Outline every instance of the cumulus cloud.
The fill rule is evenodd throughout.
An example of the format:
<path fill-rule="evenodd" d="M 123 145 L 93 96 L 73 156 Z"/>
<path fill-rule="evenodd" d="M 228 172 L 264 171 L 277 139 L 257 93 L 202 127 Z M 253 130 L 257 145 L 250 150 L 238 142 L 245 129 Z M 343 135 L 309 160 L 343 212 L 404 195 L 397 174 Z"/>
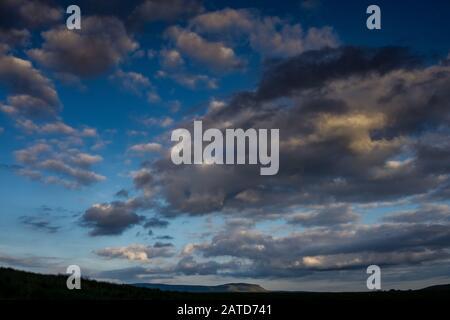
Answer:
<path fill-rule="evenodd" d="M 9 55 L 2 55 L 0 52 L 0 83 L 9 89 L 7 99 L 7 103 L 0 103 L 0 110 L 8 114 L 30 117 L 53 117 L 59 112 L 60 104 L 58 95 L 50 80 L 44 76 L 41 72 L 34 68 L 29 61 Z"/>
<path fill-rule="evenodd" d="M 177 50 L 173 50 L 163 49 L 160 53 L 161 61 L 161 65 L 166 68 L 175 68 L 180 66 L 184 64 L 184 61 L 181 55 Z"/>
<path fill-rule="evenodd" d="M 138 184 L 139 188 L 157 190 L 168 204 L 160 210 L 167 214 L 202 214 L 220 211 L 224 213 L 240 212 L 254 215 L 294 213 L 296 207 L 309 204 L 386 201 L 414 195 L 422 195 L 447 185 L 448 168 L 445 164 L 449 157 L 446 146 L 447 127 L 450 119 L 448 104 L 449 98 L 450 70 L 448 66 L 440 64 L 421 66 L 417 57 L 402 48 L 382 48 L 376 49 L 343 47 L 309 52 L 271 64 L 263 75 L 259 85 L 254 91 L 236 93 L 226 105 L 201 117 L 204 128 L 280 128 L 280 172 L 275 176 L 262 178 L 254 166 L 175 166 L 164 156 L 152 166 L 154 173 L 152 179 Z M 303 221 L 320 221 L 321 215 L 304 216 Z M 187 121 L 179 125 L 188 128 L 192 127 L 192 122 Z M 354 218 L 351 214 L 343 217 L 350 221 Z"/>
<path fill-rule="evenodd" d="M 197 244 L 192 251 L 201 253 L 205 258 L 230 257 L 243 261 L 250 261 L 250 263 L 243 263 L 240 268 L 233 270 L 231 274 L 243 276 L 264 277 L 268 276 L 283 277 L 301 277 L 315 271 L 348 270 L 356 268 L 363 268 L 371 264 L 376 264 L 381 266 L 414 264 L 429 261 L 442 261 L 449 258 L 447 242 L 450 235 L 449 225 L 427 224 L 381 224 L 379 225 L 350 225 L 344 228 L 336 229 L 330 229 L 318 228 L 295 233 L 284 237 L 275 237 L 252 230 L 226 230 L 214 236 L 211 242 Z"/>
<path fill-rule="evenodd" d="M 142 222 L 143 218 L 134 212 L 139 208 L 140 204 L 134 199 L 130 199 L 125 202 L 117 201 L 107 204 L 108 203 L 100 204 L 95 204 L 84 212 L 81 218 L 82 225 L 91 229 L 90 234 L 91 236 L 112 235 L 117 235 L 122 233 L 127 229 Z"/>
<path fill-rule="evenodd" d="M 161 144 L 155 143 L 153 143 L 149 142 L 151 143 L 138 144 L 134 145 L 129 148 L 129 152 L 130 151 L 141 153 L 155 152 L 159 152 L 163 149 L 162 148 Z"/>
<path fill-rule="evenodd" d="M 227 47 L 224 43 L 216 41 L 208 41 L 195 32 L 184 29 L 177 26 L 172 26 L 166 32 L 167 36 L 172 40 L 176 48 L 184 54 L 196 61 L 216 70 L 231 70 L 239 68 L 243 66 L 243 62 L 237 57 L 234 51 L 231 47 Z"/>
<path fill-rule="evenodd" d="M 0 2 L 0 21 L 2 22 L 2 26 L 10 28 L 19 27 L 24 27 L 31 28 L 40 27 L 52 24 L 61 20 L 63 13 L 62 9 L 58 7 L 52 6 L 50 1 L 42 0 L 43 1 L 35 0 L 31 1 L 23 0 L 5 0 Z"/>
<path fill-rule="evenodd" d="M 18 173 L 31 179 L 50 184 L 59 184 L 70 189 L 75 189 L 105 180 L 105 177 L 91 170 L 92 165 L 102 161 L 102 157 L 98 155 L 93 155 L 83 152 L 78 149 L 73 147 L 73 141 L 69 139 L 67 140 L 51 141 L 41 140 L 26 148 L 15 151 L 16 160 L 24 167 Z"/>
<path fill-rule="evenodd" d="M 133 93 L 137 95 L 141 95 L 145 91 L 151 88 L 151 83 L 149 79 L 141 73 L 133 72 L 125 72 L 121 70 L 117 70 L 114 74 L 110 76 L 110 79 L 119 83 L 122 88 Z"/>
<path fill-rule="evenodd" d="M 116 258 L 117 259 L 125 259 L 133 261 L 147 262 L 154 258 L 169 257 L 173 255 L 173 249 L 171 244 L 167 244 L 162 246 L 161 243 L 155 243 L 154 245 L 132 244 L 128 246 L 120 247 L 110 247 L 94 251 L 99 256 L 104 257 L 110 259 Z"/>
<path fill-rule="evenodd" d="M 7 47 L 3 48 L 4 49 L 8 49 L 13 48 L 16 46 L 24 46 L 28 44 L 31 35 L 29 31 L 26 29 L 4 29 L 0 28 L 0 43 L 1 43 Z"/>
<path fill-rule="evenodd" d="M 74 138 L 92 138 L 97 137 L 98 134 L 95 128 L 91 128 L 87 127 L 77 129 L 67 124 L 62 121 L 48 122 L 41 125 L 36 123 L 29 119 L 20 118 L 16 120 L 16 126 L 24 131 L 28 134 L 49 135 L 55 135 L 68 136 Z"/>
<path fill-rule="evenodd" d="M 331 229 L 319 227 L 296 232 L 283 236 L 275 236 L 245 227 L 226 227 L 213 236 L 210 240 L 198 243 L 191 243 L 185 246 L 178 261 L 158 267 L 153 266 L 145 269 L 117 271 L 116 276 L 122 278 L 126 274 L 131 277 L 139 276 L 186 275 L 212 276 L 217 275 L 238 278 L 305 279 L 314 275 L 319 280 L 328 279 L 333 275 L 354 270 L 364 270 L 368 265 L 375 264 L 389 270 L 421 265 L 437 266 L 448 263 L 450 252 L 447 244 L 450 238 L 450 229 L 448 224 L 439 224 L 383 223 L 370 225 L 360 224 L 351 224 L 338 228 Z"/>
<path fill-rule="evenodd" d="M 138 44 L 129 36 L 123 24 L 119 19 L 112 17 L 89 16 L 83 18 L 83 28 L 80 30 L 69 30 L 63 25 L 42 33 L 44 40 L 41 49 L 32 49 L 28 51 L 28 55 L 42 65 L 55 71 L 62 73 L 66 73 L 81 77 L 95 76 L 104 72 L 123 61 L 128 54 L 138 48 Z"/>
<path fill-rule="evenodd" d="M 244 36 L 248 38 L 250 46 L 256 51 L 261 53 L 266 56 L 279 57 L 285 57 L 295 55 L 310 50 L 314 50 L 326 47 L 336 47 L 339 42 L 336 35 L 331 27 L 327 27 L 317 28 L 313 27 L 305 31 L 300 24 L 291 24 L 287 21 L 275 16 L 261 16 L 258 12 L 247 9 L 233 9 L 228 8 L 217 11 L 209 12 L 197 16 L 190 21 L 193 29 L 201 33 L 222 35 L 229 34 L 232 36 Z"/>

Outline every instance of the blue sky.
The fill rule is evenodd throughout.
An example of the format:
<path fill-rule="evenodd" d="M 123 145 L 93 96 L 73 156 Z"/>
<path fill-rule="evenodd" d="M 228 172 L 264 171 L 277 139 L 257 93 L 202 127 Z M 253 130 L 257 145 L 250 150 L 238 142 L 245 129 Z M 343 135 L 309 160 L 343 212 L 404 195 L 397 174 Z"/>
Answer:
<path fill-rule="evenodd" d="M 110 281 L 215 284 L 236 281 L 257 282 L 270 289 L 311 290 L 365 290 L 365 265 L 380 264 L 385 272 L 387 288 L 412 288 L 449 281 L 445 266 L 449 260 L 450 226 L 448 153 L 449 95 L 449 56 L 450 4 L 443 1 L 378 1 L 382 14 L 382 29 L 370 31 L 366 27 L 368 1 L 272 1 L 168 1 L 146 0 L 104 4 L 100 1 L 31 1 L 9 0 L 0 5 L 0 206 L 0 265 L 48 273 L 64 272 L 68 264 L 78 264 L 85 275 Z M 170 164 L 170 131 L 191 125 L 194 119 L 202 119 L 207 126 L 266 127 L 281 129 L 280 174 L 263 179 L 247 166 L 174 167 Z M 81 31 L 65 29 L 65 8 L 69 3 L 81 6 Z M 421 235 L 422 243 L 413 241 L 416 234 Z"/>

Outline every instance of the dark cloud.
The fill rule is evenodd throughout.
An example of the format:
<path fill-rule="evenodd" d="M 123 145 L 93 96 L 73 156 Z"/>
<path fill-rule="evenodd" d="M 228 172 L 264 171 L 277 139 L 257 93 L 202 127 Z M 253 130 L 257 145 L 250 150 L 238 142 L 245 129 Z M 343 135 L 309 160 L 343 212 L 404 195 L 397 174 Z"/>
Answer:
<path fill-rule="evenodd" d="M 49 221 L 51 217 L 41 216 L 20 216 L 19 221 L 23 224 L 29 226 L 37 230 L 43 231 L 49 233 L 55 233 L 59 231 L 61 227 L 59 226 L 53 225 L 52 221 Z"/>
<path fill-rule="evenodd" d="M 299 277 L 318 270 L 322 271 L 331 270 L 350 270 L 356 268 L 364 268 L 371 264 L 383 266 L 416 264 L 427 261 L 442 261 L 449 258 L 448 243 L 450 236 L 450 229 L 448 225 L 430 224 L 383 224 L 379 225 L 356 225 L 334 230 L 320 228 L 292 234 L 284 237 L 275 237 L 250 230 L 226 230 L 213 237 L 212 242 L 195 245 L 195 251 L 200 252 L 207 258 L 229 257 L 250 262 L 242 265 L 240 269 L 232 270 L 234 275 L 258 277 Z"/>
<path fill-rule="evenodd" d="M 7 46 L 2 49 L 8 49 L 13 48 L 16 46 L 24 46 L 28 44 L 31 35 L 29 31 L 25 29 L 1 29 L 0 27 L 0 43 Z M 0 50 L 1 52 L 1 47 Z"/>
<path fill-rule="evenodd" d="M 127 198 L 129 197 L 129 193 L 128 190 L 124 189 L 119 190 L 118 192 L 116 192 L 115 196 L 118 197 Z"/>
<path fill-rule="evenodd" d="M 143 217 L 139 215 L 135 212 L 140 205 L 134 200 L 130 200 L 126 202 L 117 201 L 107 204 L 96 204 L 85 211 L 81 218 L 82 225 L 91 229 L 90 234 L 91 236 L 112 235 L 117 235 L 122 233 L 127 229 L 135 225 L 139 224 L 143 221 Z"/>
<path fill-rule="evenodd" d="M 176 265 L 173 270 L 174 274 L 193 275 L 213 275 L 221 273 L 225 273 L 226 271 L 235 270 L 238 268 L 238 263 L 234 262 L 218 262 L 213 260 L 203 261 L 196 261 L 192 256 L 188 256 L 181 259 Z"/>
<path fill-rule="evenodd" d="M 154 217 L 147 219 L 144 225 L 145 228 L 166 228 L 169 224 L 169 222 L 165 220 L 164 220 Z"/>
<path fill-rule="evenodd" d="M 55 6 L 54 1 L 40 0 L 2 0 L 0 4 L 0 27 L 11 29 L 14 28 L 22 28 L 24 27 L 31 28 L 47 26 L 57 22 L 61 20 L 63 16 L 63 12 L 62 8 Z"/>
<path fill-rule="evenodd" d="M 239 92 L 225 106 L 217 110 L 210 110 L 201 118 L 204 128 L 280 128 L 280 170 L 276 176 L 260 176 L 257 167 L 248 165 L 234 166 L 217 165 L 203 166 L 174 166 L 168 156 L 157 161 L 134 178 L 136 187 L 150 196 L 161 195 L 168 203 L 162 210 L 167 215 L 184 214 L 202 214 L 216 212 L 249 214 L 254 217 L 259 214 L 291 214 L 295 207 L 310 204 L 387 201 L 414 195 L 423 195 L 446 184 L 449 167 L 445 165 L 447 157 L 447 130 L 450 115 L 449 102 L 450 67 L 439 64 L 421 66 L 418 59 L 403 48 L 385 48 L 377 49 L 345 47 L 308 52 L 275 64 L 267 69 L 258 88 L 252 92 Z M 192 128 L 192 123 L 188 119 L 177 127 Z M 344 216 L 349 222 L 354 218 Z"/>
<path fill-rule="evenodd" d="M 31 117 L 55 117 L 59 111 L 60 105 L 58 95 L 51 81 L 47 78 L 39 71 L 32 66 L 31 62 L 9 55 L 4 55 L 0 53 L 0 83 L 9 89 L 6 103 L 0 103 L 0 110 L 13 116 L 17 115 Z"/>
<path fill-rule="evenodd" d="M 194 15 L 203 11 L 202 0 L 143 0 L 133 11 L 129 19 L 132 25 L 141 25 L 150 22 L 164 21 L 171 22 Z"/>
<path fill-rule="evenodd" d="M 404 211 L 397 212 L 389 214 L 383 217 L 383 220 L 388 222 L 405 223 L 450 223 L 450 209 L 448 205 L 442 204 L 426 204 L 414 210 Z"/>
<path fill-rule="evenodd" d="M 395 69 L 410 68 L 419 64 L 420 60 L 406 48 L 390 47 L 377 48 L 345 47 L 327 48 L 319 50 L 309 51 L 289 59 L 268 63 L 267 69 L 262 78 L 257 91 L 257 96 L 261 99 L 267 100 L 290 95 L 296 92 L 303 90 L 322 87 L 326 82 L 338 79 L 344 79 L 351 76 L 364 76 L 374 73 L 382 75 Z"/>
<path fill-rule="evenodd" d="M 164 236 L 159 236 L 155 237 L 155 239 L 162 240 L 172 240 L 175 238 L 169 235 L 162 235 Z"/>
<path fill-rule="evenodd" d="M 33 49 L 28 51 L 29 56 L 44 66 L 60 73 L 66 73 L 82 77 L 94 76 L 102 73 L 119 64 L 131 52 L 138 48 L 138 44 L 128 35 L 122 22 L 118 19 L 114 17 L 89 16 L 83 18 L 83 26 L 81 30 L 69 30 L 63 25 L 42 33 L 44 40 L 41 49 Z"/>
<path fill-rule="evenodd" d="M 157 267 L 151 266 L 145 269 L 123 270 L 115 275 L 122 279 L 125 272 L 129 277 L 148 277 L 188 275 L 211 276 L 218 275 L 239 278 L 255 278 L 278 279 L 300 278 L 307 279 L 313 276 L 319 280 L 328 279 L 337 272 L 340 274 L 354 271 L 363 272 L 368 265 L 375 264 L 381 266 L 390 279 L 403 276 L 397 270 L 424 267 L 431 268 L 448 263 L 450 256 L 448 244 L 450 239 L 450 228 L 448 224 L 383 223 L 370 225 L 356 224 L 334 229 L 322 228 L 314 228 L 277 237 L 247 228 L 227 227 L 212 237 L 210 241 L 188 245 L 189 250 L 185 249 L 179 261 Z M 413 278 L 421 278 L 416 273 Z"/>

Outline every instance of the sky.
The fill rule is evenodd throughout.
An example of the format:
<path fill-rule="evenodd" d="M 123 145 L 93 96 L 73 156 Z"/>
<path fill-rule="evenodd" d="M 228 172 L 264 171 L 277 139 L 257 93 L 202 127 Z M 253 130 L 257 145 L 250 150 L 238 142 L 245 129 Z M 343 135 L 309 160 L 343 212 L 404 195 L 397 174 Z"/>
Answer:
<path fill-rule="evenodd" d="M 450 155 L 449 134 L 450 112 L 450 3 L 443 1 L 376 1 L 381 10 L 381 30 L 368 30 L 366 9 L 373 1 L 209 1 L 191 0 L 87 1 L 3 0 L 0 9 L 0 265 L 44 273 L 64 273 L 68 265 L 80 265 L 82 275 L 101 280 L 131 283 L 141 282 L 212 285 L 233 282 L 257 283 L 271 290 L 366 291 L 366 268 L 374 263 L 382 268 L 382 289 L 411 289 L 450 282 Z M 277 175 L 261 176 L 257 165 L 174 165 L 170 158 L 172 130 L 191 127 L 194 120 L 202 120 L 205 128 L 280 129 L 280 167 Z M 66 7 L 75 3 L 81 8 L 81 30 L 66 29 Z"/>

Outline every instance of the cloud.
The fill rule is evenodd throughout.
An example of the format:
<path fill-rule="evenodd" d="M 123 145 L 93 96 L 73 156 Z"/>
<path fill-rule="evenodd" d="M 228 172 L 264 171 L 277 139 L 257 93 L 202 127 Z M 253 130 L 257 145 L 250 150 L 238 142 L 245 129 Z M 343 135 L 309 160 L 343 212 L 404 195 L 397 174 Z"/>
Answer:
<path fill-rule="evenodd" d="M 16 160 L 24 167 L 18 173 L 31 179 L 43 182 L 49 184 L 59 184 L 70 189 L 75 189 L 105 180 L 105 177 L 91 170 L 91 166 L 103 160 L 102 156 L 88 154 L 72 146 L 73 142 L 70 137 L 67 140 L 51 141 L 42 140 L 26 148 L 15 151 Z"/>
<path fill-rule="evenodd" d="M 202 88 L 213 89 L 218 89 L 218 79 L 203 74 L 199 74 L 177 73 L 169 74 L 164 72 L 159 75 L 159 78 L 168 78 L 173 80 L 179 84 L 185 87 L 192 89 Z"/>
<path fill-rule="evenodd" d="M 130 147 L 129 150 L 130 151 L 141 153 L 158 152 L 159 152 L 163 149 L 162 148 L 161 144 L 157 143 L 147 143 L 143 144 L 137 144 Z"/>
<path fill-rule="evenodd" d="M 306 227 L 317 226 L 328 226 L 332 227 L 338 225 L 348 223 L 353 223 L 359 221 L 359 215 L 353 212 L 350 205 L 345 204 L 343 205 L 334 205 L 328 206 L 312 212 L 295 214 L 287 220 L 292 224 L 298 224 L 302 225 Z"/>
<path fill-rule="evenodd" d="M 382 266 L 407 265 L 416 264 L 429 261 L 439 262 L 448 259 L 450 253 L 446 244 L 450 235 L 450 229 L 448 225 L 432 224 L 428 225 L 418 224 L 382 224 L 378 225 L 350 225 L 344 228 L 334 229 L 328 229 L 320 228 L 294 233 L 284 237 L 275 237 L 252 230 L 225 230 L 216 235 L 210 242 L 195 245 L 193 252 L 201 253 L 205 258 L 229 257 L 242 261 L 241 266 L 231 271 L 230 275 L 240 276 L 263 277 L 269 276 L 278 278 L 289 277 L 302 277 L 317 271 L 350 270 L 357 268 L 363 268 L 371 264 L 376 264 Z"/>
<path fill-rule="evenodd" d="M 354 47 L 342 47 L 334 49 L 326 49 L 307 52 L 303 54 L 287 59 L 281 61 L 270 66 L 268 70 L 262 76 L 257 93 L 260 98 L 265 99 L 272 99 L 293 94 L 297 91 L 322 87 L 328 82 L 335 80 L 353 76 L 367 76 L 373 73 L 382 75 L 395 69 L 410 68 L 418 65 L 419 60 L 416 56 L 412 55 L 408 49 L 396 47 L 368 48 Z"/>
<path fill-rule="evenodd" d="M 133 199 L 124 202 L 118 200 L 108 204 L 95 204 L 84 212 L 81 219 L 82 225 L 91 229 L 90 236 L 113 235 L 121 234 L 127 229 L 142 222 L 143 217 L 136 214 L 135 210 L 139 208 L 139 204 Z"/>
<path fill-rule="evenodd" d="M 31 36 L 30 32 L 26 29 L 4 29 L 0 28 L 0 43 L 4 44 L 8 50 L 15 47 L 16 46 L 24 46 L 28 44 L 29 44 L 30 36 Z"/>
<path fill-rule="evenodd" d="M 81 143 L 81 139 L 86 138 L 97 138 L 98 136 L 97 130 L 95 128 L 85 127 L 79 128 L 77 129 L 67 124 L 60 120 L 52 122 L 48 122 L 44 124 L 40 125 L 36 123 L 29 119 L 18 118 L 15 123 L 16 127 L 24 131 L 29 135 L 34 134 L 45 136 L 64 136 L 69 139 L 72 139 Z"/>
<path fill-rule="evenodd" d="M 174 122 L 174 120 L 170 117 L 164 117 L 160 118 L 152 117 L 146 117 L 142 118 L 139 118 L 138 121 L 140 122 L 144 125 L 148 127 L 152 127 L 157 126 L 164 128 L 170 127 Z"/>
<path fill-rule="evenodd" d="M 231 70 L 240 68 L 243 66 L 243 62 L 236 56 L 234 50 L 221 42 L 214 42 L 208 41 L 196 33 L 195 32 L 183 29 L 177 26 L 171 26 L 166 32 L 167 36 L 172 40 L 176 48 L 189 57 L 198 62 L 204 64 L 208 67 L 218 70 Z"/>
<path fill-rule="evenodd" d="M 117 70 L 114 74 L 109 77 L 114 81 L 117 81 L 124 89 L 133 93 L 137 95 L 141 95 L 145 90 L 151 89 L 151 82 L 147 77 L 142 74 L 135 72 L 125 72 L 121 70 Z"/>
<path fill-rule="evenodd" d="M 110 247 L 94 251 L 96 255 L 110 259 L 126 259 L 131 261 L 135 261 L 146 262 L 150 261 L 154 258 L 169 257 L 173 255 L 173 253 L 171 245 L 162 246 L 157 243 L 152 246 L 150 245 L 136 244 L 132 244 L 128 246 L 120 247 Z"/>
<path fill-rule="evenodd" d="M 28 51 L 28 55 L 42 65 L 57 72 L 70 74 L 81 77 L 86 77 L 98 75 L 117 65 L 124 60 L 127 54 L 138 48 L 138 44 L 128 35 L 123 24 L 119 19 L 112 17 L 89 16 L 83 18 L 83 29 L 74 31 L 68 29 L 64 26 L 57 27 L 41 34 L 44 39 L 41 49 L 32 49 Z"/>
<path fill-rule="evenodd" d="M 48 217 L 40 216 L 20 216 L 19 221 L 23 224 L 29 226 L 37 230 L 40 230 L 49 233 L 55 233 L 59 231 L 61 227 L 53 225 L 51 221 L 50 222 Z"/>
<path fill-rule="evenodd" d="M 226 105 L 226 103 L 225 102 L 220 100 L 212 99 L 209 104 L 208 108 L 208 112 L 215 112 L 219 111 L 225 107 Z"/>
<path fill-rule="evenodd" d="M 319 0 L 304 0 L 302 1 L 301 2 L 301 8 L 305 10 L 314 10 L 320 7 L 321 5 L 321 1 Z"/>
<path fill-rule="evenodd" d="M 306 52 L 298 56 L 286 59 L 268 66 L 259 85 L 254 91 L 240 92 L 231 97 L 225 107 L 200 117 L 204 128 L 280 128 L 280 172 L 274 177 L 260 177 L 255 166 L 174 166 L 168 156 L 164 155 L 152 165 L 153 175 L 151 180 L 137 184 L 138 188 L 156 191 L 150 195 L 163 197 L 167 204 L 160 209 L 166 215 L 193 214 L 206 214 L 215 212 L 248 214 L 253 217 L 276 214 L 287 215 L 294 213 L 298 207 L 313 204 L 388 201 L 415 195 L 424 195 L 447 184 L 449 170 L 445 163 L 449 158 L 447 132 L 450 116 L 448 105 L 450 77 L 450 67 L 440 64 L 421 66 L 419 59 L 403 48 L 366 48 L 344 47 Z M 191 128 L 193 122 L 186 118 L 178 127 Z M 314 215 L 303 217 L 304 221 L 315 221 Z"/>
<path fill-rule="evenodd" d="M 202 11 L 203 9 L 201 1 L 193 0 L 146 0 L 136 7 L 130 17 L 130 19 L 133 23 L 138 24 L 149 22 L 163 21 L 168 22 L 175 21 L 179 19 L 189 17 Z"/>
<path fill-rule="evenodd" d="M 161 65 L 166 68 L 175 68 L 179 67 L 184 64 L 184 61 L 180 53 L 176 50 L 171 49 L 171 50 L 164 49 L 160 51 L 161 63 Z"/>
<path fill-rule="evenodd" d="M 0 110 L 6 113 L 14 116 L 16 115 L 30 117 L 54 117 L 59 112 L 60 104 L 58 95 L 50 80 L 44 76 L 36 69 L 32 65 L 29 61 L 9 55 L 2 55 L 0 52 L 0 83 L 9 89 L 6 104 L 0 102 Z"/>
<path fill-rule="evenodd" d="M 389 222 L 402 223 L 450 223 L 450 206 L 443 204 L 426 204 L 416 209 L 408 211 L 402 211 L 390 214 L 383 217 L 383 221 Z"/>
<path fill-rule="evenodd" d="M 126 189 L 122 189 L 120 190 L 117 192 L 116 192 L 115 196 L 118 197 L 128 198 L 129 197 L 129 193 Z"/>
<path fill-rule="evenodd" d="M 318 28 L 312 27 L 308 30 L 304 31 L 300 24 L 291 24 L 287 21 L 275 16 L 261 16 L 256 10 L 242 9 L 234 9 L 226 8 L 221 10 L 204 13 L 193 18 L 190 22 L 193 29 L 203 34 L 212 34 L 221 35 L 228 34 L 232 37 L 244 37 L 248 38 L 249 44 L 254 50 L 266 56 L 275 57 L 286 57 L 295 55 L 310 50 L 320 49 L 326 47 L 335 47 L 339 44 L 339 40 L 331 27 L 326 27 Z"/>
<path fill-rule="evenodd" d="M 161 219 L 154 217 L 152 218 L 147 219 L 144 225 L 145 228 L 166 228 L 169 224 L 169 222 Z"/>
<path fill-rule="evenodd" d="M 58 8 L 51 5 L 50 1 L 40 1 L 36 0 L 32 1 L 22 0 L 5 0 L 0 3 L 0 20 L 3 26 L 10 28 L 19 27 L 25 27 L 34 28 L 49 25 L 60 21 L 63 15 L 61 8 Z"/>

